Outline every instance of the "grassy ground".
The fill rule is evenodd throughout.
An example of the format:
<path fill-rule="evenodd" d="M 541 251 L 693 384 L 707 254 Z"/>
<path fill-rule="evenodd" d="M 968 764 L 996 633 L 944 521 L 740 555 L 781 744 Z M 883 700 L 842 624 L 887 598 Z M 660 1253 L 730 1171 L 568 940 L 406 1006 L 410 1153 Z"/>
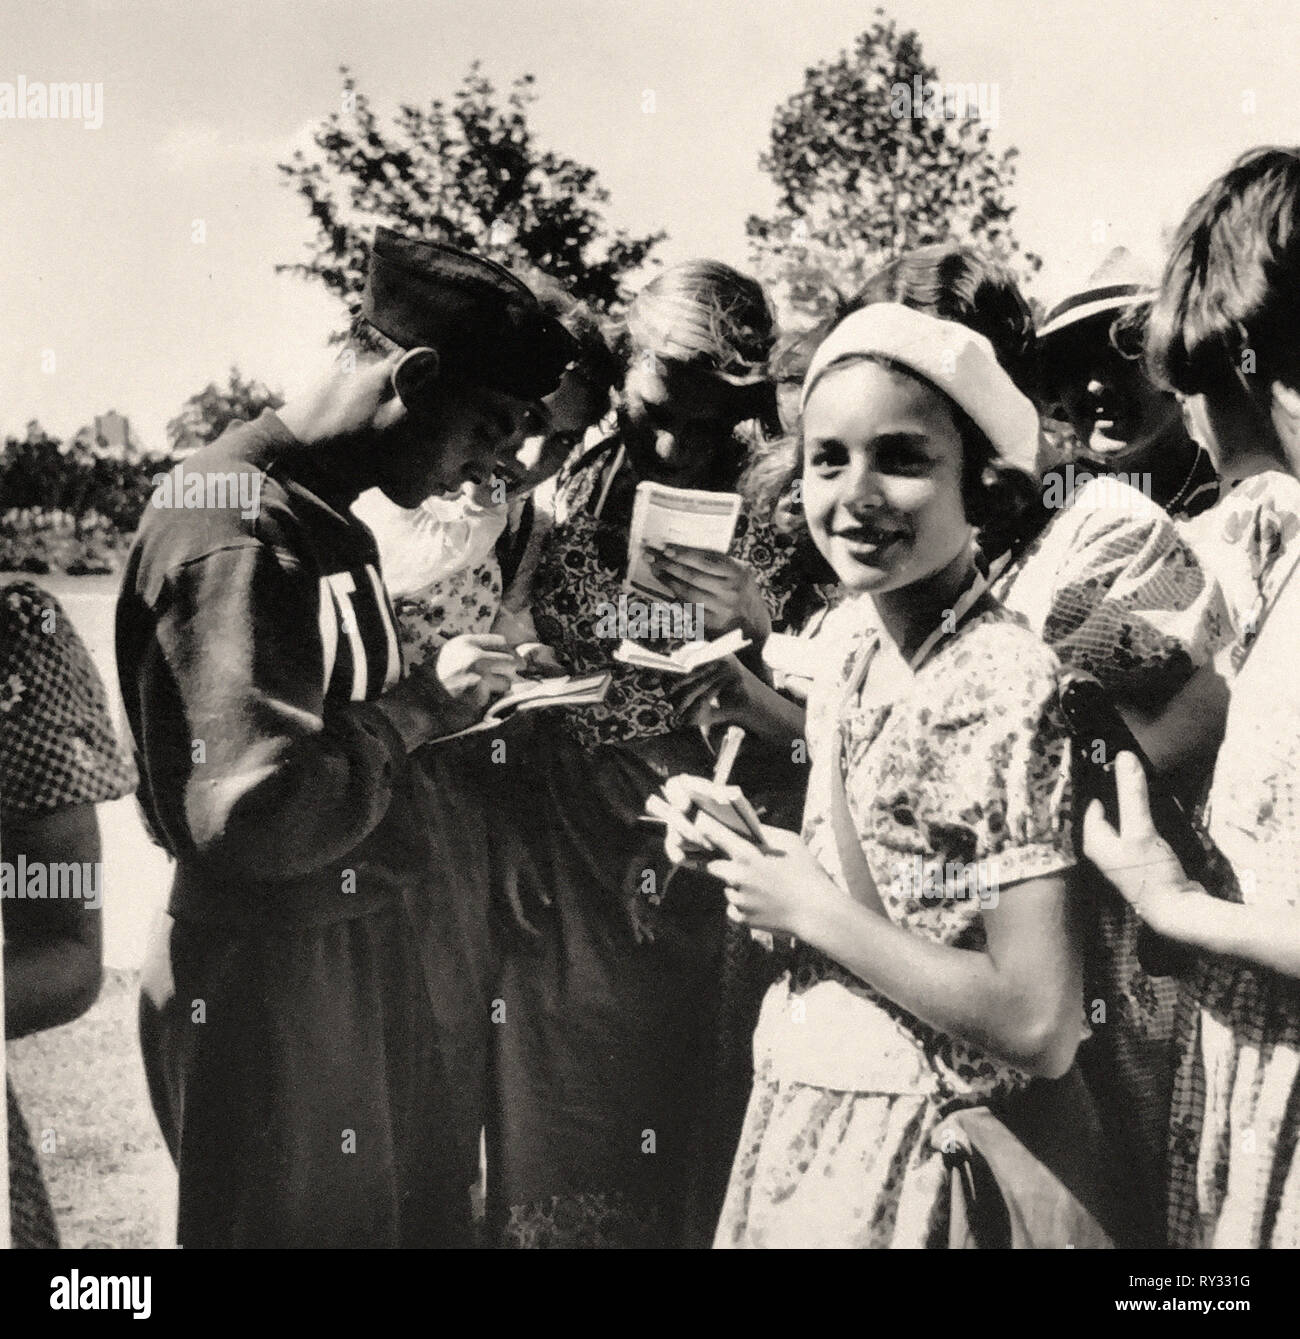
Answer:
<path fill-rule="evenodd" d="M 77 1022 L 8 1044 L 9 1073 L 35 1142 L 57 1217 L 64 1247 L 149 1247 L 171 1244 L 174 1175 L 149 1105 L 136 1034 L 137 972 L 109 968 L 99 1002 Z M 38 1152 L 46 1131 L 53 1131 L 55 1152 Z"/>

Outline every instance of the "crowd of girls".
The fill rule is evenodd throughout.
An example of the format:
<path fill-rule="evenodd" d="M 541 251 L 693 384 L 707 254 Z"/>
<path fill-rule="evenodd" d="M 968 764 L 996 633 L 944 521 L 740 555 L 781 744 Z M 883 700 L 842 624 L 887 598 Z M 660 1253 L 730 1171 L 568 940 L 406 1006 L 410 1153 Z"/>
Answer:
<path fill-rule="evenodd" d="M 612 666 L 598 619 L 623 590 L 633 496 L 641 481 L 742 494 L 741 520 L 729 555 L 678 546 L 654 554 L 655 572 L 678 600 L 701 607 L 707 636 L 739 627 L 751 645 L 683 680 L 618 665 L 601 706 L 536 715 L 496 735 L 428 747 L 432 815 L 484 912 L 472 961 L 437 965 L 462 986 L 466 1084 L 485 1131 L 487 1232 L 508 1245 L 941 1246 L 956 1240 L 945 1124 L 955 1111 L 1009 1116 L 1036 1092 L 1070 1092 L 1054 1116 L 1124 1202 L 1105 1227 L 1122 1244 L 1300 1246 L 1300 913 L 1300 703 L 1287 656 L 1300 630 L 1300 586 L 1288 581 L 1300 551 L 1300 150 L 1249 153 L 1191 208 L 1159 282 L 1103 273 L 1038 330 L 1008 271 L 968 247 L 928 246 L 890 262 L 819 330 L 781 341 L 761 287 L 723 264 L 693 261 L 660 274 L 634 299 L 612 353 L 578 307 L 563 312 L 587 352 L 550 407 L 555 434 L 500 497 L 437 498 L 412 514 L 364 500 L 410 646 L 503 688 L 522 659 L 577 674 Z M 1085 803 L 1081 750 L 1060 709 L 1061 686 L 1074 675 L 1095 679 L 1143 749 L 1151 779 L 1201 815 L 1217 854 L 1213 887 L 1192 883 L 1150 821 L 1144 767 L 1124 753 L 1115 768 L 1118 813 Z M 766 816 L 760 845 L 691 807 L 681 775 L 708 775 L 722 726 L 748 731 L 737 779 Z M 1136 953 L 1142 927 L 1184 947 L 1176 973 L 1151 975 Z M 1051 472 L 1087 462 L 1092 481 L 1053 492 Z M 1069 460 L 1045 449 L 1045 410 L 1071 441 Z"/>

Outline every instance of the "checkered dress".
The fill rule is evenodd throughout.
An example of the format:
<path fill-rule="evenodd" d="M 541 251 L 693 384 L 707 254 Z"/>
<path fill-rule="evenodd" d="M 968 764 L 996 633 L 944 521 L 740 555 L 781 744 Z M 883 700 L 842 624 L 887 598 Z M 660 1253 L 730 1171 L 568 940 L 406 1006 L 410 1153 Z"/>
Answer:
<path fill-rule="evenodd" d="M 0 589 L 0 804 L 2 811 L 32 815 L 71 805 L 103 802 L 132 792 L 136 781 L 134 769 L 113 734 L 103 685 L 84 646 L 58 601 L 32 583 L 19 582 Z"/>
<path fill-rule="evenodd" d="M 1231 959 L 1206 957 L 1180 1010 L 1179 1056 L 1170 1125 L 1169 1244 L 1181 1247 L 1300 1248 L 1300 981 Z M 1265 908 L 1281 923 L 1300 915 L 1300 687 L 1293 658 L 1300 633 L 1300 572 L 1294 572 L 1282 590 L 1276 585 L 1257 640 L 1234 683 L 1225 736 L 1218 755 L 1208 808 L 1210 835 L 1231 866 L 1232 886 L 1214 890 L 1231 900 Z"/>
<path fill-rule="evenodd" d="M 1220 589 L 1164 510 L 1135 489 L 1093 481 L 1078 490 L 1072 501 L 993 585 L 993 594 L 1010 609 L 1023 615 L 1068 668 L 1094 676 L 1120 705 L 1158 711 L 1232 636 L 1231 616 Z"/>
<path fill-rule="evenodd" d="M 130 792 L 135 784 L 135 770 L 113 736 L 102 683 L 85 648 L 56 600 L 31 583 L 19 582 L 0 589 L 0 821 L 11 815 L 38 815 L 67 806 L 105 801 Z M 55 1220 L 27 1129 L 12 1091 L 7 1088 L 11 1231 L 15 1247 L 57 1247 L 58 1238 Z M 8 923 L 26 904 L 5 902 L 3 910 Z"/>
<path fill-rule="evenodd" d="M 1069 668 L 1096 677 L 1117 705 L 1158 712 L 1202 665 L 1231 641 L 1233 624 L 1219 586 L 1181 530 L 1154 501 L 1132 488 L 1094 480 L 1076 492 L 1071 502 L 994 588 L 1009 607 L 1023 614 Z M 1149 1204 L 1155 1217 L 1166 1198 L 1166 1155 L 1179 987 L 1173 978 L 1152 977 L 1143 970 L 1137 956 L 1138 919 L 1086 864 L 1082 872 L 1090 915 L 1085 978 L 1090 1009 L 1104 1003 L 1105 1013 L 1079 1057 L 1110 1137 L 1124 1153 L 1137 1196 Z"/>

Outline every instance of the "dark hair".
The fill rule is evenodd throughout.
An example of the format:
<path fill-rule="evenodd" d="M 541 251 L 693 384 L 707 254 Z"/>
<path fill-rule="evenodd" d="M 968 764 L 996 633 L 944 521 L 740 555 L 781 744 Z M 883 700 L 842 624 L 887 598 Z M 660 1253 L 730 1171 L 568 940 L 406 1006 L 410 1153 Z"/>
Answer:
<path fill-rule="evenodd" d="M 599 394 L 607 395 L 620 379 L 621 369 L 599 318 L 588 305 L 568 292 L 559 281 L 543 272 L 518 268 L 514 271 L 532 291 L 542 309 L 556 320 L 577 342 L 579 352 L 573 370 Z"/>
<path fill-rule="evenodd" d="M 1159 293 L 1147 322 L 1146 353 L 1150 375 L 1160 386 L 1185 394 L 1250 395 L 1259 403 L 1273 379 L 1300 386 L 1300 148 L 1262 147 L 1247 152 L 1205 190 L 1188 211 L 1176 233 Z M 1243 377 L 1243 355 L 1248 350 L 1254 353 L 1256 377 Z"/>
<path fill-rule="evenodd" d="M 1035 388 L 1035 333 L 1033 316 L 1008 268 L 973 249 L 953 243 L 919 248 L 888 263 L 828 321 L 786 342 L 779 353 L 781 380 L 803 379 L 817 346 L 845 316 L 875 302 L 894 302 L 939 318 L 955 321 L 985 336 L 1012 382 L 1032 399 Z M 1001 460 L 985 434 L 947 393 L 908 368 L 873 355 L 869 360 L 922 380 L 946 401 L 963 443 L 963 505 L 968 519 L 979 530 L 981 547 L 990 560 L 1012 547 L 1022 546 L 1042 529 L 1048 518 L 1038 486 L 1029 475 Z M 805 526 L 794 483 L 802 475 L 802 439 L 795 432 L 757 453 L 740 486 L 756 507 L 769 513 L 780 528 L 796 533 Z"/>
<path fill-rule="evenodd" d="M 875 302 L 892 302 L 966 326 L 988 339 L 998 360 L 1015 385 L 1032 400 L 1036 399 L 1036 333 L 1033 315 L 1009 267 L 971 247 L 950 242 L 918 248 L 892 260 L 875 273 L 848 303 L 841 317 Z"/>

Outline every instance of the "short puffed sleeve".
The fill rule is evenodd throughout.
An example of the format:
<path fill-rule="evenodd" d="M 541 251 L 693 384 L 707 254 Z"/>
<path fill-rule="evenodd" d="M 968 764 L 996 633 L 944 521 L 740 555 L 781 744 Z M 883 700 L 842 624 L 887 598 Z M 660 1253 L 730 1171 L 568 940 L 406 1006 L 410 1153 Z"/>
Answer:
<path fill-rule="evenodd" d="M 1074 865 L 1069 737 L 1059 706 L 1060 663 L 1031 632 L 1000 614 L 974 625 L 922 667 L 905 702 L 896 704 L 877 741 L 854 740 L 853 721 L 845 721 L 850 736 L 847 789 L 863 845 L 879 884 L 901 898 L 917 898 L 916 872 L 924 873 L 927 885 L 974 879 L 1000 887 L 1065 871 Z"/>
<path fill-rule="evenodd" d="M 30 815 L 69 806 L 111 800 L 132 792 L 136 783 L 134 767 L 112 732 L 104 686 L 86 649 L 57 599 L 30 582 L 19 582 L 0 589 L 0 808 L 9 813 Z"/>

